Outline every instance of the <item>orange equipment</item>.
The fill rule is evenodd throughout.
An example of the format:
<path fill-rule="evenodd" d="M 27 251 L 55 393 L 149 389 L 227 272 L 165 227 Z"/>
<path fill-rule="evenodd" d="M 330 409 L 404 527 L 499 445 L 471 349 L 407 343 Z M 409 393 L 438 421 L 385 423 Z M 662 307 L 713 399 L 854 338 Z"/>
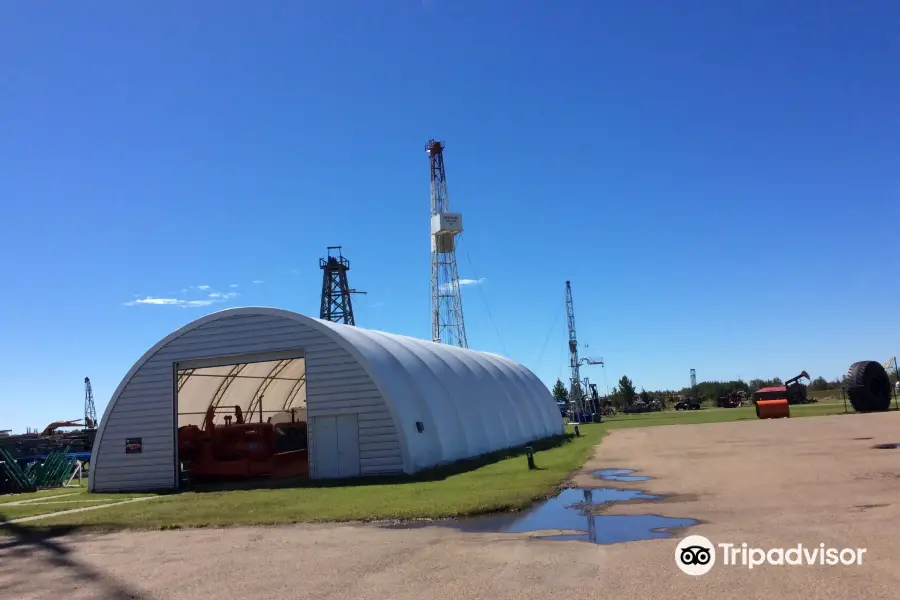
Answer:
<path fill-rule="evenodd" d="M 804 371 L 799 375 L 787 380 L 783 385 L 766 387 L 756 390 L 753 395 L 753 401 L 766 400 L 787 399 L 790 405 L 799 404 L 806 404 L 810 401 L 807 395 L 807 386 L 798 382 L 802 378 L 810 379 L 808 372 Z"/>
<path fill-rule="evenodd" d="M 758 400 L 756 403 L 756 414 L 759 419 L 786 418 L 790 418 L 790 405 L 785 397 L 780 399 L 766 400 Z"/>
<path fill-rule="evenodd" d="M 63 421 L 58 421 L 51 423 L 42 431 L 41 436 L 44 437 L 48 437 L 54 435 L 57 429 L 61 428 L 82 427 L 82 419 L 75 419 L 77 420 Z"/>
<path fill-rule="evenodd" d="M 247 478 L 265 476 L 279 479 L 308 475 L 308 455 L 306 429 L 306 422 L 292 422 L 273 425 L 269 423 L 245 423 L 239 407 L 235 407 L 235 423 L 229 418 L 224 426 L 216 426 L 214 422 L 214 408 L 210 406 L 204 419 L 202 429 L 194 425 L 181 426 L 178 431 L 179 458 L 186 463 L 195 480 Z"/>

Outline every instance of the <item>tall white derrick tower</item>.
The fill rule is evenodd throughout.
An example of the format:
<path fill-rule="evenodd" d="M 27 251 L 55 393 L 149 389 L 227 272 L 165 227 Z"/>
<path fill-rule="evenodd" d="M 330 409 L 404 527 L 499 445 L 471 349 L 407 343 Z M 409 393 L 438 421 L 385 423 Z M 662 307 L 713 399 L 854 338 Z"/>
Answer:
<path fill-rule="evenodd" d="M 431 287 L 432 337 L 433 341 L 468 348 L 464 322 L 455 248 L 455 238 L 462 230 L 462 214 L 449 212 L 449 197 L 447 191 L 443 153 L 444 143 L 431 139 L 426 146 L 430 161 L 431 227 Z"/>

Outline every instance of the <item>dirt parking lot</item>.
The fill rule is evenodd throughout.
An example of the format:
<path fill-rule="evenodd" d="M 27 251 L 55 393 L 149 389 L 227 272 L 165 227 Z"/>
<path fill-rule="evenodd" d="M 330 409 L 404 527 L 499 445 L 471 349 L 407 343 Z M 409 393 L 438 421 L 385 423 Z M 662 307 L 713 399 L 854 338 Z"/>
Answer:
<path fill-rule="evenodd" d="M 872 444 L 900 442 L 900 413 L 617 430 L 609 436 L 575 482 L 586 486 L 614 486 L 672 495 L 665 501 L 610 505 L 607 514 L 657 514 L 701 520 L 686 533 L 704 535 L 715 543 L 730 542 L 768 549 L 795 545 L 866 548 L 862 566 L 764 566 L 753 569 L 718 565 L 698 579 L 681 573 L 673 562 L 677 538 L 602 546 L 581 542 L 539 541 L 524 535 L 464 533 L 438 527 L 400 530 L 358 525 L 326 525 L 56 536 L 48 539 L 0 538 L 0 598 L 79 600 L 83 598 L 193 599 L 206 598 L 293 600 L 301 598 L 394 599 L 466 599 L 588 598 L 717 600 L 767 598 L 896 599 L 900 578 L 894 559 L 900 547 L 897 537 L 900 450 L 874 450 Z M 600 482 L 588 472 L 603 468 L 634 468 L 654 479 L 637 483 Z"/>

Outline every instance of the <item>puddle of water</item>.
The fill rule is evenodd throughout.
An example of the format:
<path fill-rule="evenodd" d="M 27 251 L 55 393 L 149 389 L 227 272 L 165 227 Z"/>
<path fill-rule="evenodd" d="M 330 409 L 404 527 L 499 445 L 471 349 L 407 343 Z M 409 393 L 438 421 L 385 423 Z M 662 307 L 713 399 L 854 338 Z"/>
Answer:
<path fill-rule="evenodd" d="M 888 443 L 884 444 L 877 444 L 871 447 L 874 449 L 900 449 L 900 443 Z"/>
<path fill-rule="evenodd" d="M 628 469 L 604 469 L 602 470 L 592 471 L 592 475 L 606 481 L 620 481 L 624 482 L 645 481 L 652 479 L 648 476 L 637 476 L 629 475 L 634 472 L 634 470 Z"/>
<path fill-rule="evenodd" d="M 540 539 L 558 541 L 586 541 L 598 544 L 612 544 L 653 539 L 660 539 L 672 537 L 674 529 L 682 528 L 697 524 L 697 520 L 673 518 L 656 515 L 599 515 L 586 517 L 588 529 L 585 533 L 565 535 L 543 536 L 535 536 Z"/>
<path fill-rule="evenodd" d="M 465 532 L 494 533 L 526 533 L 544 531 L 570 531 L 579 533 L 561 535 L 535 536 L 540 539 L 565 541 L 570 540 L 588 541 L 599 544 L 609 544 L 669 537 L 668 529 L 685 527 L 696 524 L 696 520 L 670 518 L 657 515 L 592 515 L 592 511 L 597 505 L 634 500 L 658 500 L 660 496 L 647 494 L 641 491 L 605 488 L 593 489 L 570 488 L 563 491 L 557 496 L 524 513 L 510 513 L 465 519 L 394 525 L 389 528 L 410 528 L 434 526 L 448 527 Z"/>

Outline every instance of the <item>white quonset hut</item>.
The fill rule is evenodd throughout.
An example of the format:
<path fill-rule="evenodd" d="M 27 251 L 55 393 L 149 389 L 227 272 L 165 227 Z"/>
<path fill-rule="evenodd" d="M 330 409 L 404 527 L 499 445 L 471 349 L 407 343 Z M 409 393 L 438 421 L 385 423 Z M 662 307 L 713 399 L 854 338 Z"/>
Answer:
<path fill-rule="evenodd" d="M 204 316 L 167 336 L 141 357 L 119 384 L 103 415 L 92 451 L 89 489 L 96 492 L 178 488 L 179 482 L 177 427 L 190 423 L 199 424 L 209 406 L 238 407 L 252 418 L 263 396 L 270 411 L 303 411 L 308 428 L 310 478 L 327 478 L 412 473 L 443 464 L 563 433 L 563 422 L 554 399 L 544 384 L 528 369 L 502 356 L 314 319 L 290 311 L 268 308 L 235 308 Z"/>

